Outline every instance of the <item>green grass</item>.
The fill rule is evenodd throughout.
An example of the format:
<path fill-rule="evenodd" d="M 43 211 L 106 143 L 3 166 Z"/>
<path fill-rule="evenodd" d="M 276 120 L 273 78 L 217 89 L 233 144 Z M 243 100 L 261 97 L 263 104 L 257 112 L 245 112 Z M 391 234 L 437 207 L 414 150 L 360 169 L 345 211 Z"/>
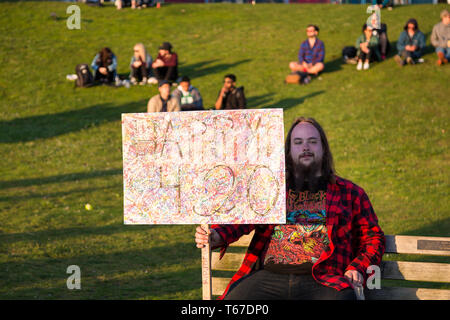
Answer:
<path fill-rule="evenodd" d="M 412 67 L 399 68 L 391 57 L 383 63 L 373 64 L 368 72 L 357 72 L 354 65 L 341 65 L 341 50 L 346 45 L 353 45 L 367 16 L 363 5 L 303 5 L 263 4 L 255 6 L 222 4 L 200 5 L 169 5 L 159 9 L 117 11 L 111 6 L 100 8 L 81 5 L 81 30 L 66 29 L 67 3 L 45 2 L 2 2 L 0 7 L 0 152 L 2 159 L 0 186 L 0 298 L 7 299 L 201 299 L 200 253 L 193 242 L 194 226 L 123 226 L 121 130 L 120 113 L 145 112 L 148 99 L 157 92 L 155 87 L 112 88 L 99 86 L 87 89 L 76 89 L 65 78 L 80 63 L 89 63 L 102 46 L 110 46 L 119 58 L 118 72 L 126 75 L 133 45 L 143 41 L 153 58 L 161 41 L 170 41 L 180 58 L 180 73 L 189 75 L 200 90 L 207 106 L 213 105 L 225 73 L 236 73 L 239 85 L 244 85 L 250 108 L 284 107 L 286 128 L 299 115 L 313 116 L 322 124 L 328 134 L 338 173 L 363 187 L 369 195 L 385 234 L 450 236 L 449 162 L 449 115 L 448 103 L 450 67 L 435 67 L 435 55 L 428 41 L 431 31 L 445 5 L 413 5 L 382 12 L 382 20 L 387 23 L 390 41 L 395 44 L 406 19 L 417 17 L 421 29 L 427 36 L 426 63 Z M 326 44 L 326 72 L 307 86 L 284 85 L 283 80 L 288 71 L 288 62 L 295 60 L 300 42 L 305 38 L 305 26 L 311 22 L 321 27 L 320 37 Z M 80 265 L 82 275 L 82 291 L 66 289 L 66 268 L 72 264 Z M 91 203 L 93 211 L 84 210 L 85 203 Z M 49 15 L 56 12 L 56 20 Z"/>

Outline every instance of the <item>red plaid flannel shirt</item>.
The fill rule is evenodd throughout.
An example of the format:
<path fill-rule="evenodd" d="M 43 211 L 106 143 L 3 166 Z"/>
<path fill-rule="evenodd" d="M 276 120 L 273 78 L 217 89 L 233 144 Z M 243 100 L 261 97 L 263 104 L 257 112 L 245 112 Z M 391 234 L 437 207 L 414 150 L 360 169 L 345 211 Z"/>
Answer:
<path fill-rule="evenodd" d="M 326 198 L 326 223 L 330 244 L 328 250 L 324 251 L 312 268 L 312 275 L 317 282 L 340 291 L 351 286 L 343 274 L 348 270 L 357 270 L 367 279 L 366 269 L 371 265 L 379 265 L 385 250 L 385 241 L 384 234 L 378 224 L 377 217 L 367 196 L 363 189 L 349 181 L 336 176 L 336 183 L 328 183 Z M 275 225 L 250 225 L 211 225 L 220 235 L 226 244 L 221 248 L 220 258 L 222 258 L 229 244 L 236 241 L 243 235 L 255 230 L 253 238 L 248 248 L 242 265 L 232 278 L 225 291 L 218 299 L 222 299 L 226 296 L 231 284 L 256 269 L 257 260 L 263 261 Z"/>

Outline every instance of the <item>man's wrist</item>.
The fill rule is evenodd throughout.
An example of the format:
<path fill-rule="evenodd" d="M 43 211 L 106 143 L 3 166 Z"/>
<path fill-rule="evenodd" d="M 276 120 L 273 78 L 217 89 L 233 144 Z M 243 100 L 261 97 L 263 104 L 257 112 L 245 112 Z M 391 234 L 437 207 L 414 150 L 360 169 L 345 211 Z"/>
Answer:
<path fill-rule="evenodd" d="M 211 232 L 211 239 L 210 237 L 211 243 L 211 247 L 213 248 L 222 247 L 225 243 L 225 242 L 222 237 L 216 230 L 212 229 Z"/>

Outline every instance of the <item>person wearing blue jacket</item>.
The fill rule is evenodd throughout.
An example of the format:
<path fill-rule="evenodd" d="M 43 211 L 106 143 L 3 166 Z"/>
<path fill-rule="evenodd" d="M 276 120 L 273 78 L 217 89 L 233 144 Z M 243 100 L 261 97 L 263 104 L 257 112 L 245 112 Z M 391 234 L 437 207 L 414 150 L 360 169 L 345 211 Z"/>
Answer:
<path fill-rule="evenodd" d="M 411 18 L 407 22 L 397 42 L 397 47 L 398 53 L 394 58 L 397 63 L 401 66 L 408 64 L 413 64 L 417 63 L 423 54 L 423 50 L 426 46 L 425 35 L 419 30 L 418 23 L 416 19 Z"/>
<path fill-rule="evenodd" d="M 91 67 L 94 71 L 94 81 L 99 81 L 105 84 L 110 84 L 114 83 L 116 76 L 117 63 L 117 59 L 113 52 L 108 47 L 104 47 L 97 53 L 92 62 Z"/>

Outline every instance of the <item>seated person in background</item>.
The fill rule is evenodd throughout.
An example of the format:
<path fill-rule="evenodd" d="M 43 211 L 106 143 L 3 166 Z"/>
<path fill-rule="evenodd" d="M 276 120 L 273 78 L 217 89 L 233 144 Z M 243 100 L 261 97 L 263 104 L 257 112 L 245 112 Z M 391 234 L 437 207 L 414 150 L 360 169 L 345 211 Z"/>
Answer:
<path fill-rule="evenodd" d="M 386 59 L 387 55 L 390 50 L 390 45 L 387 34 L 387 26 L 385 23 L 381 23 L 381 25 L 380 29 L 375 29 L 379 39 L 379 49 L 381 56 L 381 61 L 383 61 Z"/>
<path fill-rule="evenodd" d="M 357 55 L 358 57 L 357 70 L 365 70 L 369 69 L 369 63 L 375 60 L 375 59 L 379 60 L 381 59 L 379 50 L 378 49 L 379 40 L 377 35 L 374 35 L 371 27 L 364 23 L 362 30 L 363 33 L 359 36 L 356 42 L 356 47 L 358 51 Z"/>
<path fill-rule="evenodd" d="M 404 31 L 400 35 L 397 45 L 398 54 L 394 58 L 397 63 L 401 66 L 408 64 L 414 64 L 419 61 L 421 57 L 426 44 L 425 39 L 425 35 L 419 30 L 418 23 L 416 19 L 410 18 L 404 27 Z"/>
<path fill-rule="evenodd" d="M 151 71 L 152 58 L 147 52 L 144 45 L 141 43 L 139 43 L 134 46 L 134 54 L 131 59 L 130 66 L 131 70 L 130 79 L 131 83 L 134 84 L 138 83 L 142 85 L 146 84 Z"/>
<path fill-rule="evenodd" d="M 387 26 L 385 23 L 381 23 L 381 15 L 380 10 L 388 1 L 373 0 L 373 5 L 367 8 L 367 13 L 372 13 L 370 17 L 367 20 L 366 24 L 373 29 L 373 34 L 378 36 L 379 40 L 379 50 L 381 54 L 381 60 L 385 61 L 388 51 L 390 50 L 390 46 L 389 41 L 387 35 Z"/>
<path fill-rule="evenodd" d="M 224 78 L 224 84 L 222 88 L 219 93 L 218 97 L 215 104 L 215 110 L 226 109 L 246 109 L 246 99 L 244 93 L 244 87 L 242 86 L 236 89 L 236 76 L 233 74 L 227 74 Z"/>
<path fill-rule="evenodd" d="M 104 47 L 94 58 L 91 64 L 91 67 L 94 71 L 94 81 L 99 81 L 102 83 L 109 84 L 113 83 L 116 77 L 117 59 L 113 52 L 108 47 Z"/>
<path fill-rule="evenodd" d="M 170 84 L 167 80 L 163 80 L 159 82 L 159 94 L 154 96 L 149 100 L 147 108 L 147 112 L 166 112 L 181 111 L 179 100 L 171 95 L 170 94 Z"/>
<path fill-rule="evenodd" d="M 446 63 L 450 60 L 450 14 L 448 10 L 444 9 L 440 14 L 441 22 L 437 24 L 433 27 L 431 38 L 431 44 L 436 48 L 436 52 L 438 56 L 438 60 L 437 63 L 439 66 Z"/>
<path fill-rule="evenodd" d="M 187 76 L 183 76 L 181 79 L 180 84 L 177 89 L 173 91 L 172 95 L 179 100 L 182 111 L 204 110 L 202 98 L 197 88 L 193 87 L 190 83 L 190 78 Z"/>
<path fill-rule="evenodd" d="M 393 6 L 393 1 L 391 0 L 372 0 L 372 5 L 378 5 L 379 9 L 388 8 L 388 10 L 392 10 Z"/>
<path fill-rule="evenodd" d="M 142 8 L 146 8 L 147 6 L 151 6 L 151 1 L 147 0 L 117 0 L 115 1 L 115 5 L 119 11 L 121 9 L 125 6 L 131 6 L 132 9 L 136 9 L 136 8 L 140 9 L 142 6 Z"/>
<path fill-rule="evenodd" d="M 165 80 L 169 82 L 175 82 L 178 77 L 178 58 L 176 53 L 171 51 L 173 46 L 168 42 L 164 42 L 159 48 L 159 53 L 155 61 L 152 65 L 153 70 L 157 80 L 160 81 Z"/>
<path fill-rule="evenodd" d="M 309 24 L 306 29 L 307 39 L 301 44 L 298 55 L 298 62 L 290 62 L 289 66 L 293 74 L 294 73 L 298 73 L 301 77 L 302 83 L 309 83 L 311 79 L 308 75 L 318 75 L 318 73 L 324 70 L 324 63 L 325 49 L 324 44 L 321 40 L 317 38 L 319 31 L 319 27 L 315 25 Z"/>
<path fill-rule="evenodd" d="M 147 83 L 148 78 L 151 74 L 152 62 L 152 58 L 147 52 L 147 50 L 145 50 L 145 46 L 141 43 L 135 44 L 133 49 L 134 53 L 130 63 L 130 70 L 131 68 L 130 79 L 131 83 L 134 84 L 138 83 L 142 85 Z"/>

